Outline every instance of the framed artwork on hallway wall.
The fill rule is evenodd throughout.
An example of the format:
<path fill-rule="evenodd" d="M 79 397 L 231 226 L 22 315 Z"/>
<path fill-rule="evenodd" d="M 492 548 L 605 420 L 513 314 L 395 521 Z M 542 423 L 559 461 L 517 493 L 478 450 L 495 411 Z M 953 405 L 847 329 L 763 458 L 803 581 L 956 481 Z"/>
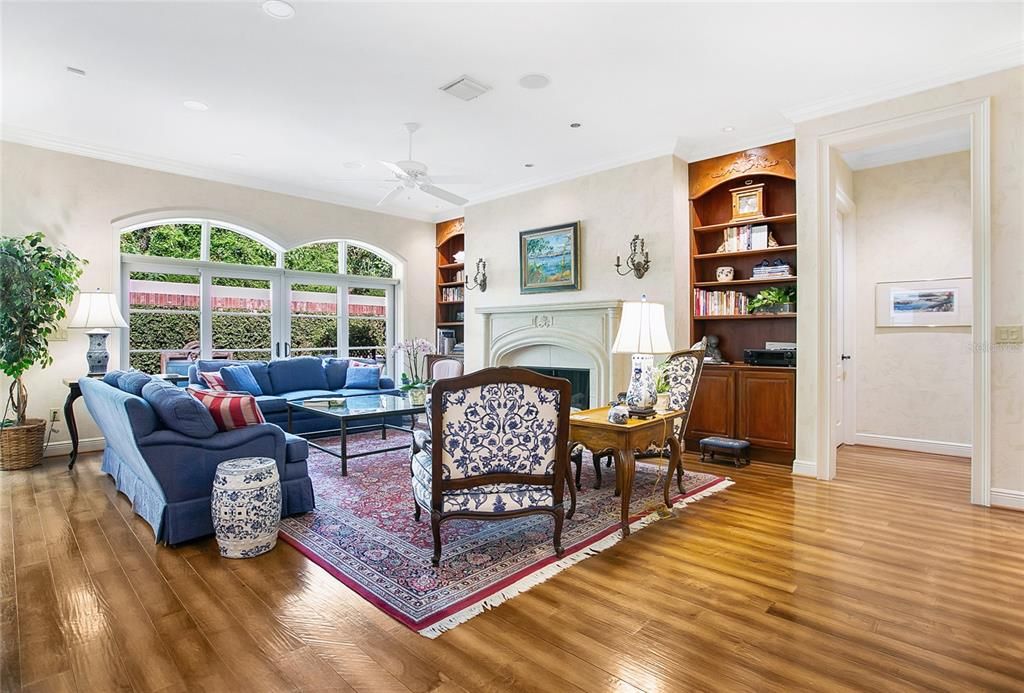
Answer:
<path fill-rule="evenodd" d="M 520 232 L 520 266 L 521 294 L 542 293 L 569 290 L 579 290 L 581 286 L 580 267 L 580 221 L 524 231 Z"/>
<path fill-rule="evenodd" d="M 917 280 L 902 282 L 879 282 L 876 287 L 876 327 L 927 327 L 970 326 L 972 322 L 972 294 L 971 277 L 936 280 Z"/>

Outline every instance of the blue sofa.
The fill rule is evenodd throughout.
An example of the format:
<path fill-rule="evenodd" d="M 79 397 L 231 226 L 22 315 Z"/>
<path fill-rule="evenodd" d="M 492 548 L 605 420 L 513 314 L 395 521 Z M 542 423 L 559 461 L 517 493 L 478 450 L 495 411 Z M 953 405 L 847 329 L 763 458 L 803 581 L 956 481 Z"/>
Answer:
<path fill-rule="evenodd" d="M 253 393 L 266 421 L 288 431 L 288 413 L 287 402 L 317 397 L 341 396 L 350 397 L 385 394 L 401 394 L 390 377 L 380 377 L 378 388 L 345 388 L 350 360 L 372 364 L 376 362 L 362 359 L 322 359 L 310 356 L 269 361 L 199 360 L 189 368 L 189 387 L 206 388 L 199 376 L 199 372 L 219 372 L 222 368 L 239 365 L 248 366 L 261 394 Z M 334 420 L 313 412 L 295 411 L 292 416 L 292 431 L 305 434 L 323 431 L 336 435 L 337 424 Z M 348 429 L 353 432 L 380 426 L 379 421 L 365 420 L 362 426 Z M 389 423 L 399 424 L 402 417 L 388 417 L 396 420 Z"/>
<path fill-rule="evenodd" d="M 307 469 L 308 444 L 299 437 L 285 433 L 279 426 L 268 423 L 222 432 L 217 431 L 208 411 L 185 406 L 178 409 L 165 406 L 160 388 L 165 387 L 193 402 L 191 397 L 168 383 L 137 373 L 118 375 L 112 372 L 106 380 L 82 378 L 80 384 L 84 401 L 106 440 L 101 470 L 113 477 L 117 488 L 132 501 L 133 508 L 153 529 L 157 542 L 175 544 L 212 534 L 211 493 L 216 467 L 221 461 L 246 456 L 270 457 L 276 460 L 282 488 L 282 516 L 311 511 L 315 506 L 312 484 Z M 177 401 L 177 405 L 190 405 L 189 401 Z"/>

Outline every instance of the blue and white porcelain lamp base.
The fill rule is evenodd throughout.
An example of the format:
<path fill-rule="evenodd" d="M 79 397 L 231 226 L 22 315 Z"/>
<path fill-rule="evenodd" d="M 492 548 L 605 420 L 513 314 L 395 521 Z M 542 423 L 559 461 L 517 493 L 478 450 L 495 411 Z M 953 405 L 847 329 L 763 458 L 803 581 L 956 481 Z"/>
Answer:
<path fill-rule="evenodd" d="M 88 374 L 93 376 L 106 374 L 109 360 L 109 353 L 107 347 L 107 339 L 110 333 L 108 331 L 100 329 L 93 329 L 86 332 L 89 338 L 89 347 L 87 352 Z"/>
<path fill-rule="evenodd" d="M 654 358 L 652 354 L 632 354 L 632 368 L 630 381 L 626 395 L 626 403 L 629 408 L 630 416 L 634 418 L 649 418 L 655 415 L 654 407 L 657 402 L 657 394 L 654 379 Z"/>

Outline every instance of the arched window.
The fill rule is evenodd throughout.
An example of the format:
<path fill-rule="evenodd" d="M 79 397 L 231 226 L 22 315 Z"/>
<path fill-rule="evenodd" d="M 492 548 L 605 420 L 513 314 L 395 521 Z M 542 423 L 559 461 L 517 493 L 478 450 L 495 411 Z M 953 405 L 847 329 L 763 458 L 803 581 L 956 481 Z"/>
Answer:
<path fill-rule="evenodd" d="M 388 360 L 388 348 L 395 340 L 393 262 L 364 244 L 337 240 L 318 242 L 286 250 L 255 232 L 232 224 L 206 219 L 171 219 L 129 226 L 121 233 L 123 300 L 130 327 L 123 358 L 129 366 L 148 372 L 184 372 L 195 358 L 267 360 L 291 355 L 352 356 Z"/>

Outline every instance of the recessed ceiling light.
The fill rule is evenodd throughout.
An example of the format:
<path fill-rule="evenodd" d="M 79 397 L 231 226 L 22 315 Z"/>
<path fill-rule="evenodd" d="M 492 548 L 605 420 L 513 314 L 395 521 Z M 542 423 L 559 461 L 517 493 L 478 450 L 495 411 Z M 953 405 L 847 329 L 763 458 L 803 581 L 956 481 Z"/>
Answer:
<path fill-rule="evenodd" d="M 365 164 L 360 161 L 347 161 L 342 164 L 344 168 L 349 169 L 360 169 L 364 168 Z"/>
<path fill-rule="evenodd" d="M 537 73 L 531 73 L 520 78 L 519 83 L 521 87 L 528 89 L 542 89 L 548 86 L 551 82 L 550 78 L 545 75 Z"/>
<path fill-rule="evenodd" d="M 80 76 L 86 76 L 86 71 L 82 69 L 71 66 L 67 66 L 66 69 L 67 72 Z"/>
<path fill-rule="evenodd" d="M 262 9 L 268 15 L 276 19 L 288 19 L 293 17 L 295 13 L 294 7 L 283 0 L 265 0 L 262 4 Z"/>
<path fill-rule="evenodd" d="M 581 123 L 577 122 L 572 122 L 574 123 L 570 123 L 569 127 L 575 129 L 579 128 L 581 127 Z"/>
<path fill-rule="evenodd" d="M 729 132 L 733 132 L 736 128 L 732 126 L 727 126 L 722 128 L 722 131 L 727 133 Z"/>
<path fill-rule="evenodd" d="M 183 106 L 187 109 L 198 112 L 207 111 L 209 107 L 205 103 L 198 101 L 191 100 L 187 100 L 183 102 Z"/>
<path fill-rule="evenodd" d="M 525 163 L 524 166 L 526 168 L 530 168 L 534 167 L 534 164 L 532 163 Z"/>

